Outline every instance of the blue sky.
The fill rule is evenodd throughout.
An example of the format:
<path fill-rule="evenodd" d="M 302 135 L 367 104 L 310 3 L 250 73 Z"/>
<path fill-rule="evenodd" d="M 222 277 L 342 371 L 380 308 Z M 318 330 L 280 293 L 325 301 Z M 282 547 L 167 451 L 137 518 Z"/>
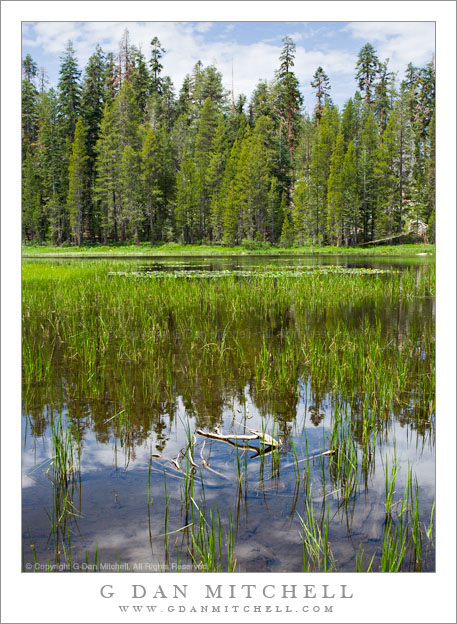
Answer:
<path fill-rule="evenodd" d="M 98 42 L 105 52 L 117 50 L 123 31 L 127 27 L 133 44 L 140 46 L 145 56 L 149 58 L 151 39 L 157 35 L 166 51 L 163 58 L 164 74 L 171 76 L 177 93 L 186 74 L 190 73 L 198 59 L 205 65 L 214 64 L 222 73 L 225 88 L 231 88 L 233 62 L 235 97 L 243 92 L 249 98 L 259 79 L 272 80 L 278 66 L 283 37 L 289 34 L 297 45 L 294 71 L 299 81 L 304 98 L 305 109 L 312 110 L 314 101 L 310 80 L 317 67 L 321 65 L 329 76 L 333 101 L 340 106 L 354 94 L 357 86 L 354 78 L 357 55 L 363 45 L 369 41 L 376 49 L 380 60 L 390 59 L 389 68 L 401 78 L 408 62 L 421 66 L 431 60 L 435 46 L 435 24 L 430 22 L 220 22 L 23 22 L 22 47 L 23 56 L 30 54 L 37 64 L 44 67 L 53 85 L 57 83 L 60 60 L 67 41 L 72 40 L 82 70 Z"/>

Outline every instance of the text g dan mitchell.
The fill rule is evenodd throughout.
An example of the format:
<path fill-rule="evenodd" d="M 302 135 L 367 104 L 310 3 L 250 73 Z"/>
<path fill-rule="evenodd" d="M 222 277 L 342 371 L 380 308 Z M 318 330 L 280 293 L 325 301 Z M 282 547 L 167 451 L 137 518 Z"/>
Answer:
<path fill-rule="evenodd" d="M 116 598 L 121 601 L 134 600 L 133 605 L 119 607 L 125 612 L 129 609 L 136 611 L 144 608 L 155 612 L 157 605 L 150 604 L 145 607 L 140 607 L 142 601 L 157 601 L 165 600 L 172 601 L 167 610 L 186 611 L 190 608 L 176 602 L 186 600 L 201 601 L 201 608 L 206 611 L 205 602 L 213 605 L 212 610 L 234 611 L 249 610 L 249 606 L 234 605 L 231 601 L 242 600 L 281 601 L 281 605 L 276 604 L 274 611 L 291 612 L 289 601 L 302 600 L 320 600 L 326 602 L 320 603 L 328 605 L 327 601 L 353 598 L 353 594 L 347 585 L 325 585 L 305 584 L 301 585 L 287 584 L 267 584 L 263 585 L 249 584 L 203 584 L 197 588 L 193 587 L 188 594 L 188 585 L 184 584 L 176 585 L 153 585 L 133 584 L 125 586 L 118 590 L 114 584 L 106 584 L 100 587 L 100 595 L 105 599 L 111 599 Z M 303 607 L 303 611 L 321 610 L 314 601 L 314 605 Z M 217 606 L 219 600 L 227 601 L 222 608 Z M 264 605 L 259 609 L 270 611 L 274 609 Z M 191 611 L 197 611 L 196 607 L 192 607 Z M 330 607 L 325 611 L 331 611 Z"/>

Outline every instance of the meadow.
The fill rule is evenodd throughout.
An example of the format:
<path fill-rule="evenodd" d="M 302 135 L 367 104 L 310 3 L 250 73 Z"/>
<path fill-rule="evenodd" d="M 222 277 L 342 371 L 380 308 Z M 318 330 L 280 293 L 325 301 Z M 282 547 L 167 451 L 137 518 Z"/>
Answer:
<path fill-rule="evenodd" d="M 290 263 L 284 258 L 216 265 L 195 259 L 143 260 L 23 260 L 23 415 L 24 421 L 23 564 L 40 562 L 50 570 L 61 561 L 71 569 L 101 569 L 107 563 L 131 569 L 217 571 L 434 571 L 434 459 L 435 437 L 434 309 L 435 269 L 431 258 L 353 262 L 333 258 L 314 263 L 304 256 Z"/>
<path fill-rule="evenodd" d="M 139 244 L 114 242 L 108 245 L 97 243 L 84 243 L 79 246 L 69 245 L 54 246 L 45 244 L 41 245 L 30 243 L 23 244 L 22 253 L 24 258 L 33 257 L 97 257 L 106 256 L 110 257 L 135 256 L 199 256 L 207 258 L 213 256 L 265 255 L 274 256 L 282 255 L 293 256 L 314 255 L 319 256 L 326 255 L 339 256 L 343 255 L 360 256 L 390 256 L 413 257 L 418 254 L 434 256 L 435 252 L 435 244 L 414 243 L 376 246 L 369 245 L 356 247 L 314 246 L 296 246 L 282 248 L 278 246 L 273 246 L 267 242 L 246 240 L 243 244 L 231 247 L 218 244 L 203 244 L 185 245 L 174 242 L 155 244 L 144 242 Z"/>

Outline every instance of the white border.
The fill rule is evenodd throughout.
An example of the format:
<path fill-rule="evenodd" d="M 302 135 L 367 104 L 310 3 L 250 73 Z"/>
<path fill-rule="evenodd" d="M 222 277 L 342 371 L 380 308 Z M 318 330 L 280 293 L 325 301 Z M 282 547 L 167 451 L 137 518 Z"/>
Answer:
<path fill-rule="evenodd" d="M 111 601 L 100 599 L 99 590 L 102 583 L 115 584 L 124 594 L 131 583 L 154 585 L 188 584 L 194 596 L 200 597 L 204 583 L 221 584 L 298 584 L 348 584 L 355 599 L 335 602 L 334 614 L 221 614 L 215 617 L 224 622 L 393 622 L 455 622 L 455 268 L 455 56 L 455 5 L 453 1 L 439 2 L 95 2 L 15 2 L 2 2 L 2 231 L 2 404 L 2 622 L 117 622 L 157 620 L 157 616 L 121 616 Z M 438 145 L 437 194 L 438 341 L 437 496 L 437 572 L 432 574 L 372 575 L 339 574 L 325 575 L 296 574 L 180 575 L 108 575 L 20 574 L 20 456 L 20 244 L 20 98 L 21 21 L 89 21 L 108 19 L 115 21 L 246 21 L 437 21 L 437 141 Z M 160 613 L 159 622 L 214 621 L 211 617 Z"/>

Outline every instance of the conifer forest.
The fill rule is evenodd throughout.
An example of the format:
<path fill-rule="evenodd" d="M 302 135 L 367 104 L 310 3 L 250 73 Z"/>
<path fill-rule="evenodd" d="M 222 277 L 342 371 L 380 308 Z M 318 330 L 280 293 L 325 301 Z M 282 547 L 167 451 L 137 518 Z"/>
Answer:
<path fill-rule="evenodd" d="M 70 40 L 62 56 L 57 87 L 50 88 L 45 69 L 39 68 L 29 54 L 23 60 L 22 101 L 22 180 L 23 242 L 61 244 L 133 242 L 236 245 L 248 240 L 286 247 L 298 244 L 352 246 L 400 235 L 414 224 L 420 224 L 427 242 L 434 242 L 435 193 L 435 74 L 433 58 L 423 68 L 409 64 L 401 82 L 389 68 L 388 60 L 380 59 L 370 42 L 361 48 L 354 70 L 355 93 L 340 110 L 332 101 L 332 86 L 324 67 L 317 67 L 314 75 L 305 77 L 294 74 L 295 43 L 286 36 L 272 80 L 260 80 L 250 99 L 224 89 L 222 75 L 215 66 L 197 63 L 179 86 L 161 71 L 165 49 L 156 36 L 145 53 L 130 43 L 126 29 L 117 54 L 96 48 L 82 71 Z M 315 110 L 305 111 L 298 82 L 307 79 L 315 92 Z"/>

